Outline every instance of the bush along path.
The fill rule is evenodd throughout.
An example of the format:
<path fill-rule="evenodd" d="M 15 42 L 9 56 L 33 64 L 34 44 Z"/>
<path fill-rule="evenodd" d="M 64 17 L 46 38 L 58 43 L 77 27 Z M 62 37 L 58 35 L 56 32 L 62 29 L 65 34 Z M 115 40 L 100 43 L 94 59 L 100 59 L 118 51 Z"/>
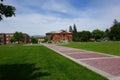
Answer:
<path fill-rule="evenodd" d="M 110 80 L 120 80 L 120 67 L 119 69 L 120 63 L 120 58 L 119 56 L 115 56 L 101 53 L 89 51 L 81 50 L 73 48 L 71 48 L 60 46 L 55 45 L 51 44 L 42 44 L 45 46 L 51 49 L 64 56 L 76 62 L 77 63 L 86 67 L 89 69 L 94 71 L 109 79 Z"/>

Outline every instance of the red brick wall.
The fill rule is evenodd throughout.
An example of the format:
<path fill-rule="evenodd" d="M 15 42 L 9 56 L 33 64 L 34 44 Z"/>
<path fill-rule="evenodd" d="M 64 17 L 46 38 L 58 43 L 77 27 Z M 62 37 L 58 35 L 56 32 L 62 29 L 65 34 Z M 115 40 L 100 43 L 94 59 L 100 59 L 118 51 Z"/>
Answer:
<path fill-rule="evenodd" d="M 4 33 L 4 34 L 0 34 L 1 35 L 2 40 L 0 44 L 2 43 L 2 44 L 11 44 L 10 40 L 13 37 L 14 33 Z M 24 37 L 25 37 L 25 41 L 24 42 L 20 42 L 20 43 L 24 43 L 25 44 L 25 43 L 29 43 L 29 39 L 30 39 L 28 34 L 23 34 Z M 4 36 L 3 35 L 4 35 Z M 2 37 L 3 36 L 3 37 Z"/>
<path fill-rule="evenodd" d="M 71 33 L 61 32 L 63 33 L 58 33 L 54 34 L 52 40 L 55 41 L 63 41 L 61 40 L 66 41 L 64 40 L 72 41 L 72 34 Z"/>

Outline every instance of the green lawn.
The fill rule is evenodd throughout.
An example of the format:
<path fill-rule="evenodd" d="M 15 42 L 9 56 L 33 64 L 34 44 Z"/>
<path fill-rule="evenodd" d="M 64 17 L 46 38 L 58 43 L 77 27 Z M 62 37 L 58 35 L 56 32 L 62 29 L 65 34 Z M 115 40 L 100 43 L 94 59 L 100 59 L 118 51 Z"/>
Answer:
<path fill-rule="evenodd" d="M 107 79 L 85 68 L 62 56 L 47 48 L 43 46 L 17 46 L 13 45 L 9 46 L 8 45 L 6 46 L 0 46 L 0 80 L 107 80 Z"/>
<path fill-rule="evenodd" d="M 120 56 L 120 42 L 73 42 L 71 43 L 65 44 L 64 46 L 76 48 L 81 49 L 93 51 L 105 53 L 109 54 L 116 55 Z"/>

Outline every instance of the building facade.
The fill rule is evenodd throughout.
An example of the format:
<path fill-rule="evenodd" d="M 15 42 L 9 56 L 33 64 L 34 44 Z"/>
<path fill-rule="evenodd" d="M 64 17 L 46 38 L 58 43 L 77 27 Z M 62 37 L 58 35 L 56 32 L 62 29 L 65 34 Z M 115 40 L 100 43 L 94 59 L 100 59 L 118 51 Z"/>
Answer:
<path fill-rule="evenodd" d="M 10 40 L 14 35 L 14 33 L 0 33 L 0 44 L 12 44 Z M 19 42 L 22 44 L 30 43 L 29 42 L 29 35 L 25 33 L 23 33 L 23 35 L 25 39 L 23 42 Z M 18 42 L 14 42 L 14 44 L 16 43 Z"/>
<path fill-rule="evenodd" d="M 5 36 L 5 43 L 7 44 L 11 44 L 10 39 L 15 35 L 12 33 L 6 33 Z"/>
<path fill-rule="evenodd" d="M 59 31 L 54 31 L 46 33 L 46 37 L 49 39 L 47 40 L 51 40 L 55 42 L 61 42 L 72 41 L 72 37 L 73 39 L 72 34 L 72 33 L 65 30 L 61 30 Z"/>
<path fill-rule="evenodd" d="M 25 39 L 23 43 L 25 44 L 30 42 L 30 36 L 28 34 L 24 33 L 23 35 Z"/>
<path fill-rule="evenodd" d="M 0 44 L 6 44 L 5 34 L 4 33 L 0 33 Z"/>

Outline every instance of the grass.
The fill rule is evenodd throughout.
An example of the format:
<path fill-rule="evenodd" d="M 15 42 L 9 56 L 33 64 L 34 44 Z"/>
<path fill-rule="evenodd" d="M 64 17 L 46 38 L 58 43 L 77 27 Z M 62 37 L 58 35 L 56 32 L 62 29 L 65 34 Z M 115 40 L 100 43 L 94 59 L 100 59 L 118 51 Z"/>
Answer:
<path fill-rule="evenodd" d="M 115 55 L 120 56 L 120 42 L 71 42 L 73 43 L 69 43 L 62 46 L 64 46 L 76 48 L 81 49 L 93 51 L 105 53 Z"/>
<path fill-rule="evenodd" d="M 95 73 L 90 70 L 86 69 L 86 68 L 81 66 L 66 58 L 47 48 L 43 46 L 21 46 L 13 45 L 9 46 L 8 45 L 4 46 L 0 46 L 0 80 L 107 80 L 107 79 Z"/>

